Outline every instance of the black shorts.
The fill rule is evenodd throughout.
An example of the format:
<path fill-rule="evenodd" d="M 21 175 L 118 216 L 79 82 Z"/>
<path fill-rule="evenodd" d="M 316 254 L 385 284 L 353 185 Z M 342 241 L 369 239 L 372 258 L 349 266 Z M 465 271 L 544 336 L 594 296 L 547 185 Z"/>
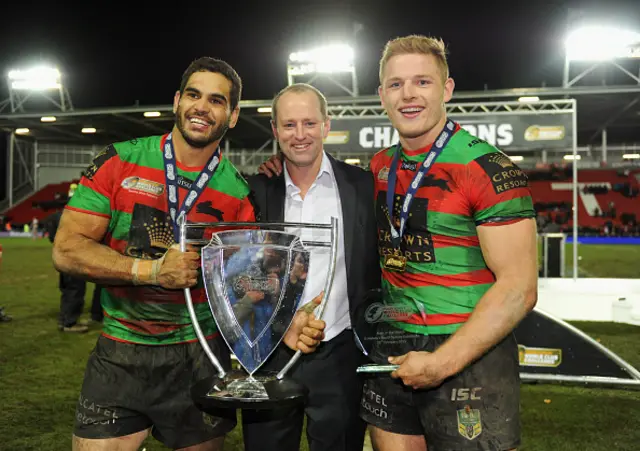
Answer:
<path fill-rule="evenodd" d="M 214 417 L 203 413 L 192 402 L 190 392 L 192 384 L 216 374 L 213 366 L 206 356 L 199 342 L 158 346 L 124 343 L 100 336 L 88 360 L 83 384 L 76 408 L 74 435 L 82 438 L 100 439 L 125 436 L 151 427 L 153 436 L 167 447 L 182 448 L 204 442 L 224 435 L 236 426 L 236 416 L 234 411 L 226 417 Z M 229 369 L 230 359 L 228 349 L 218 337 L 210 341 L 211 348 L 223 366 Z"/>
<path fill-rule="evenodd" d="M 510 334 L 507 338 L 493 348 L 481 358 L 455 376 L 448 379 L 440 386 L 432 389 L 415 390 L 404 385 L 400 379 L 394 379 L 387 375 L 372 376 L 365 381 L 361 403 L 361 416 L 368 423 L 383 430 L 399 434 L 425 436 L 429 451 L 508 450 L 520 446 L 520 421 L 519 417 L 520 395 L 519 365 L 517 345 L 514 335 Z M 436 335 L 428 336 L 414 335 L 396 355 L 401 355 L 411 350 L 434 351 L 447 339 L 449 335 Z"/>

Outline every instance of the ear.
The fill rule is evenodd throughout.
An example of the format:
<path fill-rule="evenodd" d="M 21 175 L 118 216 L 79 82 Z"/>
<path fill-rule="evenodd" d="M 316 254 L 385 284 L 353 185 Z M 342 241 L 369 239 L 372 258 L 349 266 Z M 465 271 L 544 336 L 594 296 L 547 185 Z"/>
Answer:
<path fill-rule="evenodd" d="M 450 101 L 453 95 L 455 84 L 454 80 L 452 78 L 448 78 L 445 82 L 444 89 L 444 101 L 445 103 Z"/>
<path fill-rule="evenodd" d="M 270 122 L 272 131 L 275 139 L 277 140 L 278 138 L 278 134 L 277 127 L 276 123 L 272 120 Z"/>
<path fill-rule="evenodd" d="M 239 118 L 240 110 L 240 106 L 238 105 L 232 112 L 230 117 L 229 124 L 229 128 L 234 128 Z"/>
<path fill-rule="evenodd" d="M 383 95 L 383 89 L 381 85 L 378 88 L 378 94 L 380 98 L 381 104 L 384 109 L 386 109 L 384 102 Z"/>
<path fill-rule="evenodd" d="M 327 116 L 323 123 L 323 131 L 322 136 L 323 134 L 323 140 L 325 140 L 327 138 L 330 131 L 331 125 L 331 120 L 330 116 Z"/>
<path fill-rule="evenodd" d="M 174 115 L 177 112 L 180 99 L 181 96 L 180 91 L 176 91 L 175 96 L 174 94 L 173 111 Z"/>

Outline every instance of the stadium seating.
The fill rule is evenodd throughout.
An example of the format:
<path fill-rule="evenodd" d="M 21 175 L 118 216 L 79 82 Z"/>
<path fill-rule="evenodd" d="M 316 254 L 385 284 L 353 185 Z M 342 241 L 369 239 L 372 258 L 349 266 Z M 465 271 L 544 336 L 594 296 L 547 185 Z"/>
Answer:
<path fill-rule="evenodd" d="M 624 219 L 629 219 L 625 214 L 635 215 L 635 220 L 640 220 L 640 198 L 637 194 L 640 189 L 640 169 L 628 170 L 623 172 L 612 169 L 581 169 L 578 176 L 579 188 L 579 222 L 581 229 L 591 229 L 591 233 L 603 233 L 605 226 L 624 228 Z M 534 204 L 539 215 L 557 223 L 562 230 L 569 230 L 573 223 L 571 207 L 573 198 L 571 167 L 528 171 Z M 5 213 L 5 217 L 15 226 L 19 227 L 26 223 L 30 223 L 34 217 L 41 220 L 63 206 L 70 185 L 78 180 L 48 185 Z M 603 212 L 608 212 L 611 201 L 614 205 L 616 213 L 615 218 L 602 216 Z M 600 215 L 594 215 L 594 207 L 599 209 Z M 56 192 L 62 196 L 62 201 L 56 198 Z M 628 195 L 636 193 L 634 197 Z M 623 193 L 619 190 L 624 187 Z"/>
<path fill-rule="evenodd" d="M 37 218 L 40 222 L 45 218 L 64 206 L 71 183 L 77 183 L 78 180 L 47 185 L 4 213 L 5 219 L 11 222 L 12 226 L 20 229 L 23 224 L 30 224 L 33 218 Z M 55 198 L 58 193 L 58 199 Z"/>
<path fill-rule="evenodd" d="M 583 169 L 578 173 L 579 199 L 578 207 L 579 223 L 581 228 L 597 229 L 603 234 L 606 225 L 624 230 L 625 224 L 640 219 L 640 198 L 638 194 L 640 187 L 638 180 L 639 170 L 622 172 L 611 169 Z M 573 220 L 571 208 L 573 196 L 572 187 L 572 176 L 569 168 L 568 170 L 541 173 L 537 171 L 530 172 L 530 182 L 533 198 L 538 214 L 551 219 L 560 224 L 563 230 L 573 227 Z M 612 203 L 615 211 L 615 218 L 608 215 Z M 598 215 L 594 211 L 597 207 Z"/>

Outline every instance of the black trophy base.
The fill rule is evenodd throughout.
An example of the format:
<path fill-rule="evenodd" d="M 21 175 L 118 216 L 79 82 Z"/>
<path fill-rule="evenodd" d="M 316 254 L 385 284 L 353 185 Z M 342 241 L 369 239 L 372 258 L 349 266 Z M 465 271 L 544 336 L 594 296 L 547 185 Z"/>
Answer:
<path fill-rule="evenodd" d="M 278 380 L 275 373 L 263 374 L 251 377 L 241 371 L 236 370 L 228 373 L 224 379 L 217 377 L 202 380 L 191 387 L 191 396 L 196 406 L 202 411 L 214 415 L 222 409 L 244 409 L 261 410 L 295 406 L 304 403 L 308 392 L 305 387 L 289 379 Z"/>

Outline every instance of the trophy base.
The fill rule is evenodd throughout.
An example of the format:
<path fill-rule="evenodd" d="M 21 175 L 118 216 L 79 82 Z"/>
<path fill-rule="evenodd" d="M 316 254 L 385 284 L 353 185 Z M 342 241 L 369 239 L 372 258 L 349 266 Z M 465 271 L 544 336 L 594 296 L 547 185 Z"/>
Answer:
<path fill-rule="evenodd" d="M 304 403 L 308 391 L 301 385 L 289 379 L 276 379 L 276 373 L 262 374 L 258 376 L 249 376 L 245 373 L 240 371 L 230 371 L 224 379 L 213 377 L 196 383 L 191 390 L 192 399 L 198 408 L 207 413 L 213 414 L 221 409 L 250 409 L 254 410 L 273 409 L 293 406 Z"/>

